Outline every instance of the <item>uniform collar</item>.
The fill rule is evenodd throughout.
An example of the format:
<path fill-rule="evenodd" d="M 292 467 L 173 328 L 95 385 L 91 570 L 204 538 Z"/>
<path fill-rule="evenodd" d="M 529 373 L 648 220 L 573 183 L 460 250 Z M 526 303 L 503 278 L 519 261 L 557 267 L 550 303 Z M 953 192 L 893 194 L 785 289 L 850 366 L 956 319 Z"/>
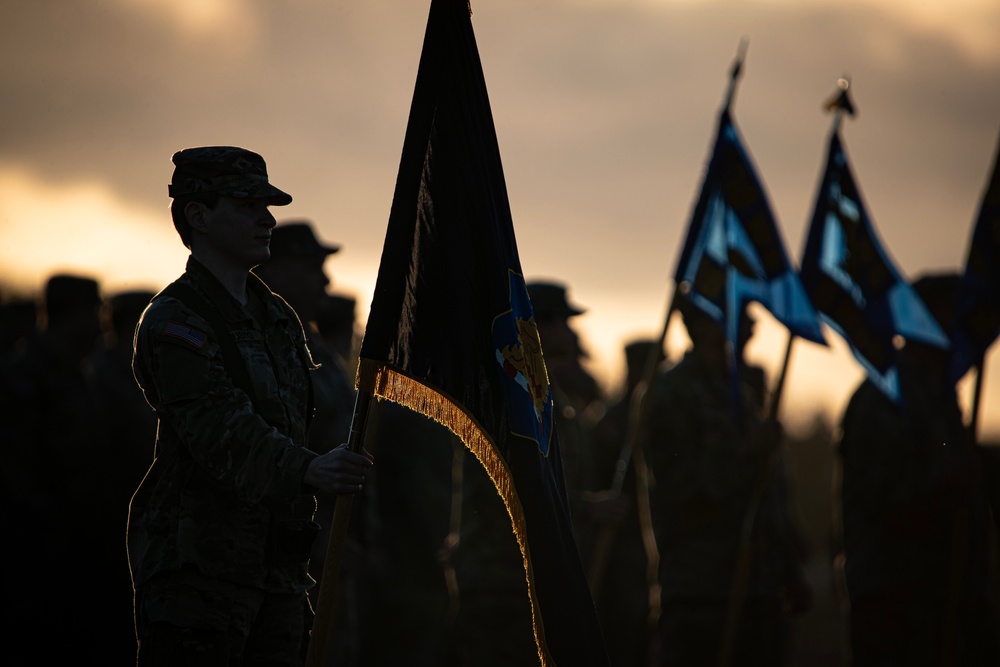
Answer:
<path fill-rule="evenodd" d="M 233 322 L 245 321 L 251 318 L 245 307 L 236 300 L 208 268 L 192 256 L 188 256 L 186 271 L 191 279 L 206 295 L 215 306 L 226 321 Z M 255 294 L 266 307 L 268 321 L 277 321 L 288 320 L 287 315 L 278 306 L 271 292 L 264 283 L 251 272 L 247 273 L 247 292 Z"/>

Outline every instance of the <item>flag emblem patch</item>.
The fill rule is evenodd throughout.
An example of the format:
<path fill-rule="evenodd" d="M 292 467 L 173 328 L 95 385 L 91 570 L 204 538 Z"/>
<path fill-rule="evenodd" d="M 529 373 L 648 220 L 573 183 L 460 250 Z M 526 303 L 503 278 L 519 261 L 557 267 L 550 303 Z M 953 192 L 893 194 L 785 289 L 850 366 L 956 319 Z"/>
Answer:
<path fill-rule="evenodd" d="M 169 321 L 164 329 L 163 335 L 181 340 L 199 349 L 204 346 L 207 340 L 207 334 L 193 329 L 183 324 L 172 321 Z"/>
<path fill-rule="evenodd" d="M 495 354 L 508 407 L 512 433 L 536 441 L 541 453 L 547 457 L 552 427 L 552 397 L 537 330 L 523 278 L 515 273 L 510 271 L 510 297 L 511 309 L 495 319 L 493 329 Z"/>

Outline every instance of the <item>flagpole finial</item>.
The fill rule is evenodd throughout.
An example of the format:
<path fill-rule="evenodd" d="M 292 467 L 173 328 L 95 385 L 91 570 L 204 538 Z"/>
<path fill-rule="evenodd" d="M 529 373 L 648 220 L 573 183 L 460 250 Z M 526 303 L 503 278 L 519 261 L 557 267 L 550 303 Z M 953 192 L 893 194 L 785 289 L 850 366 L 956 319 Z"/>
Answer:
<path fill-rule="evenodd" d="M 742 73 L 742 69 L 748 46 L 748 40 L 745 36 L 741 38 L 740 43 L 736 57 L 733 62 L 730 72 L 730 81 L 725 100 L 724 108 L 729 109 L 734 95 L 737 82 Z"/>
<path fill-rule="evenodd" d="M 850 76 L 846 74 L 837 80 L 838 91 L 824 102 L 824 109 L 829 112 L 834 112 L 834 129 L 839 128 L 842 117 L 845 113 L 850 116 L 856 115 L 856 109 L 851 98 L 849 93 L 850 85 Z"/>

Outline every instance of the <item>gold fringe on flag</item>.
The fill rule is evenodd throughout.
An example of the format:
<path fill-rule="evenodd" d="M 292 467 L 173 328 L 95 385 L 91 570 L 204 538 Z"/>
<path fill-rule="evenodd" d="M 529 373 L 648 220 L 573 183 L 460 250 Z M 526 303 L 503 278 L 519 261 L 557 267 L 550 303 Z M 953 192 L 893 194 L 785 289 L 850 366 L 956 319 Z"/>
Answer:
<path fill-rule="evenodd" d="M 358 390 L 397 403 L 436 421 L 451 430 L 480 462 L 488 473 L 505 505 L 522 555 L 531 606 L 534 636 L 541 667 L 553 667 L 554 663 L 547 649 L 543 624 L 536 593 L 528 545 L 524 512 L 512 483 L 510 471 L 504 458 L 499 455 L 491 438 L 471 415 L 450 398 L 415 379 L 384 364 L 367 359 L 360 359 L 356 382 Z"/>

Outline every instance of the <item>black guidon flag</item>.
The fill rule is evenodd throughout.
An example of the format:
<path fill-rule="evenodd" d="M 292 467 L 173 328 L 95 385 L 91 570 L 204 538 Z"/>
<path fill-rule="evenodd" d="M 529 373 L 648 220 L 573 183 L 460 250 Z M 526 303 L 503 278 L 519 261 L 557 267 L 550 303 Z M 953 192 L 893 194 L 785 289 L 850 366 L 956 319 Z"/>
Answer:
<path fill-rule="evenodd" d="M 441 423 L 456 433 L 487 470 L 508 510 L 522 554 L 540 664 L 570 666 L 609 665 L 606 648 L 572 533 L 558 440 L 553 425 L 552 396 L 518 256 L 499 149 L 467 0 L 432 0 L 377 281 L 360 354 L 357 383 L 359 390 L 406 406 Z"/>
<path fill-rule="evenodd" d="M 950 371 L 954 382 L 960 380 L 971 367 L 982 363 L 986 352 L 1000 334 L 1000 143 L 997 144 L 991 175 L 986 186 L 971 236 L 961 285 L 956 302 L 956 316 L 953 358 Z"/>

